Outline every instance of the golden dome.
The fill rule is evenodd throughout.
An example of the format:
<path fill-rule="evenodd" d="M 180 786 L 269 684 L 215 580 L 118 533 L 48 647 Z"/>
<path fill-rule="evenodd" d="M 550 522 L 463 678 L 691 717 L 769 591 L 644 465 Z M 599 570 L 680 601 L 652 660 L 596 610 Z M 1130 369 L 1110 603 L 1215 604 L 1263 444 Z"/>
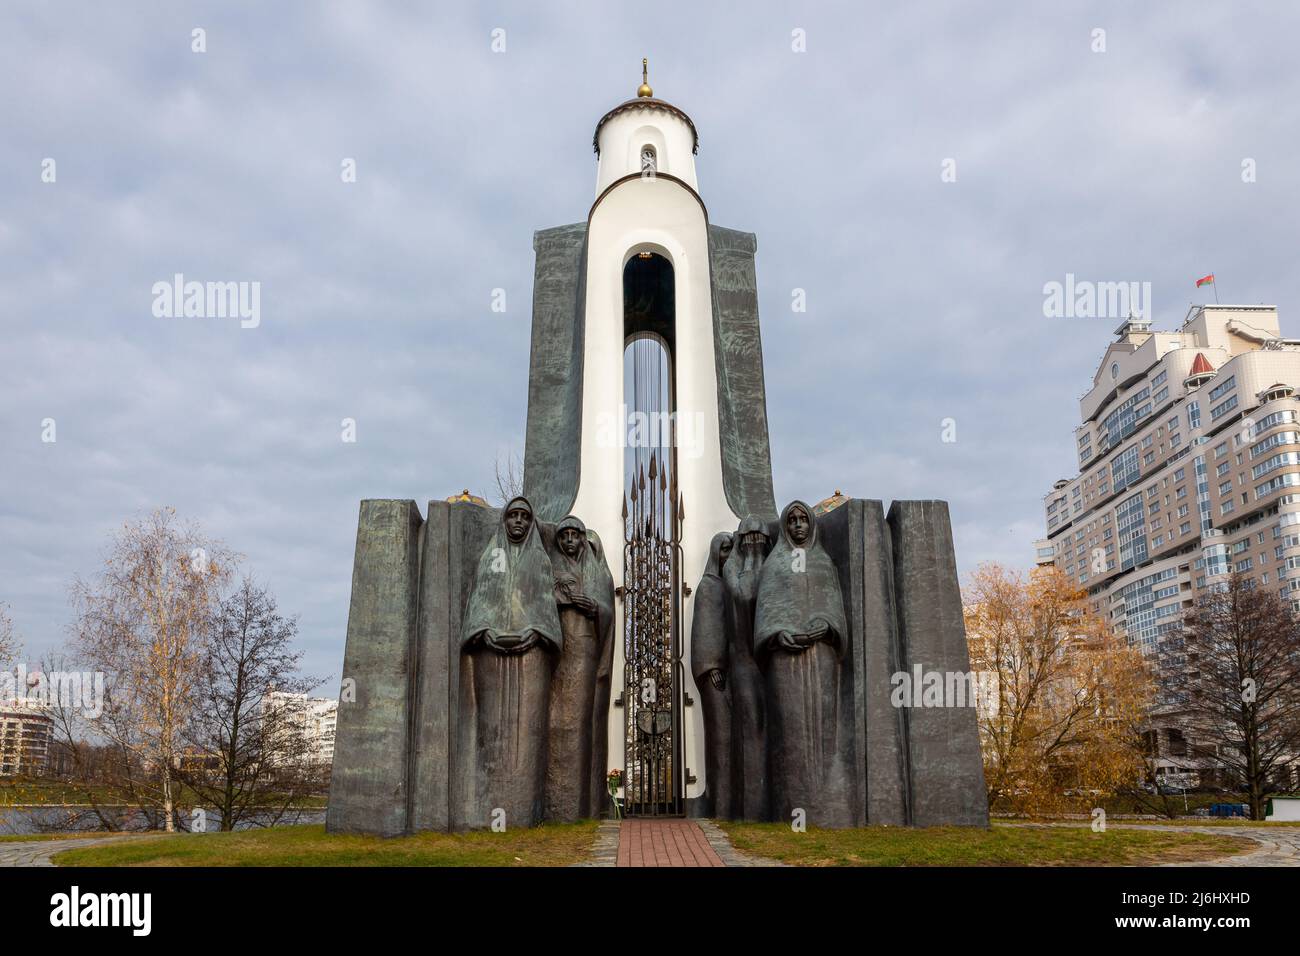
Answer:
<path fill-rule="evenodd" d="M 643 81 L 637 92 L 637 97 L 653 97 L 653 91 L 648 82 L 648 59 L 643 57 Z"/>
<path fill-rule="evenodd" d="M 850 499 L 844 495 L 837 488 L 832 496 L 823 500 L 813 507 L 814 514 L 819 515 L 827 513 L 839 507 Z"/>
<path fill-rule="evenodd" d="M 458 495 L 449 496 L 446 500 L 451 503 L 468 503 L 484 507 L 488 506 L 486 500 L 481 497 L 472 494 L 466 489 Z"/>

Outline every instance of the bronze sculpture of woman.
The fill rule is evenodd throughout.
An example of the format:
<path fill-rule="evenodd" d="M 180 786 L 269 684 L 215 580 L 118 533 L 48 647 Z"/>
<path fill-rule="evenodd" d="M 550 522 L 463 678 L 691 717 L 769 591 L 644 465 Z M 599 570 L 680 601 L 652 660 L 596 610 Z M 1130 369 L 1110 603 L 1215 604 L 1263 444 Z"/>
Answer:
<path fill-rule="evenodd" d="M 705 784 L 705 814 L 730 819 L 733 814 L 731 768 L 732 726 L 731 689 L 727 681 L 730 669 L 728 639 L 730 611 L 721 572 L 733 547 L 733 534 L 722 532 L 713 537 L 705 570 L 693 596 L 693 616 L 691 632 L 691 670 L 704 711 L 706 761 Z"/>
<path fill-rule="evenodd" d="M 750 515 L 742 520 L 735 535 L 732 555 L 722 568 L 731 611 L 728 681 L 731 687 L 732 719 L 731 773 L 733 782 L 732 807 L 735 819 L 767 820 L 769 807 L 766 721 L 763 678 L 753 655 L 755 612 L 760 576 L 770 541 L 766 523 L 756 515 Z"/>
<path fill-rule="evenodd" d="M 794 501 L 781 513 L 779 541 L 764 565 L 759 586 L 754 637 L 755 654 L 765 674 L 773 815 L 787 821 L 795 810 L 804 810 L 808 823 L 830 827 L 851 826 L 855 788 L 849 769 L 852 741 L 848 710 L 842 697 L 842 663 L 848 632 L 838 570 L 818 540 L 814 512 L 804 502 Z"/>
<path fill-rule="evenodd" d="M 543 818 L 550 687 L 556 654 L 563 648 L 563 638 L 554 598 L 554 582 L 551 562 L 544 548 L 531 504 L 521 496 L 506 505 L 500 526 L 481 555 L 464 618 L 462 654 L 462 714 L 474 720 L 474 818 L 470 825 L 485 825 L 493 821 L 482 817 L 503 809 L 507 826 L 533 826 Z"/>
<path fill-rule="evenodd" d="M 580 520 L 570 514 L 555 527 L 555 549 L 552 556 L 554 591 L 563 638 L 563 649 L 552 678 L 549 711 L 549 755 L 546 773 L 546 820 L 572 822 L 596 816 L 603 804 L 609 683 L 607 658 L 612 655 L 612 628 L 614 616 L 614 584 L 603 555 Z"/>

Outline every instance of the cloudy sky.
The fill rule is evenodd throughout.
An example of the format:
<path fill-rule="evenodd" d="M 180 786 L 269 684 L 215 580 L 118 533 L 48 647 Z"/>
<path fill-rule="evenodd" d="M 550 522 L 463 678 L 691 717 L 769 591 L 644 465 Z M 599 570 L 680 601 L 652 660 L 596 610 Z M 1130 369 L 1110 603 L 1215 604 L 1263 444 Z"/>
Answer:
<path fill-rule="evenodd" d="M 524 447 L 534 229 L 584 220 L 595 193 L 591 132 L 602 113 L 633 94 L 646 55 L 656 93 L 690 113 L 700 131 L 699 182 L 713 222 L 755 233 L 777 499 L 944 497 L 951 502 L 962 571 L 988 559 L 1027 566 L 1049 483 L 1071 473 L 1077 408 L 1116 320 L 1044 318 L 1043 284 L 1066 278 L 1151 282 L 1156 327 L 1175 328 L 1198 295 L 1193 279 L 1215 271 L 1222 301 L 1278 304 L 1285 334 L 1299 334 L 1300 76 L 1294 53 L 1300 11 L 1273 4 L 807 4 L 573 4 L 17 3 L 0 8 L 0 356 L 0 588 L 32 659 L 66 638 L 68 583 L 94 572 L 107 535 L 124 520 L 168 504 L 238 551 L 300 621 L 308 671 L 337 679 L 343 650 L 358 501 L 364 497 L 427 498 L 491 488 L 494 460 Z M 262 322 L 154 316 L 152 286 L 179 273 L 191 279 L 260 282 Z M 357 442 L 341 442 L 341 419 L 357 420 Z M 807 312 L 791 311 L 792 289 L 806 289 Z M 357 182 L 341 182 L 343 159 L 356 160 Z M 42 442 L 42 420 L 55 419 L 57 442 Z M 206 30 L 206 53 L 192 52 L 193 29 Z M 495 288 L 506 289 L 507 311 L 491 311 Z M 955 419 L 956 442 L 942 442 L 943 419 Z M 1242 182 L 1244 159 L 1255 160 L 1256 182 Z M 793 30 L 805 31 L 806 52 L 792 50 Z M 945 159 L 955 159 L 956 182 L 942 180 Z"/>

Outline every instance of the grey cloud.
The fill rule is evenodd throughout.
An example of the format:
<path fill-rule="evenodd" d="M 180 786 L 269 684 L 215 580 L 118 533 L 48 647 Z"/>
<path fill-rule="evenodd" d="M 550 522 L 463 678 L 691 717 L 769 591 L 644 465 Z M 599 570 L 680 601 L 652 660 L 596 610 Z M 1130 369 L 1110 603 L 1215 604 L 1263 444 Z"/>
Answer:
<path fill-rule="evenodd" d="M 641 8 L 378 4 L 140 5 L 129 14 L 94 3 L 7 7 L 0 15 L 0 71 L 10 95 L 0 105 L 0 312 L 4 344 L 0 396 L 0 590 L 33 654 L 62 640 L 71 577 L 93 573 L 105 535 L 132 513 L 169 503 L 241 552 L 301 622 L 312 673 L 339 673 L 357 506 L 360 497 L 441 497 L 467 487 L 486 493 L 497 454 L 524 444 L 533 229 L 584 219 L 594 195 L 593 123 L 634 90 L 646 54 L 656 92 L 690 112 L 701 132 L 699 182 L 713 222 L 756 232 L 777 496 L 945 497 L 951 501 L 963 571 L 988 558 L 1027 565 L 1049 482 L 1071 470 L 1077 406 L 1114 323 L 1043 318 L 1041 285 L 1064 276 L 1152 281 L 1159 325 L 1172 327 L 1196 296 L 1191 280 L 1213 269 L 1225 300 L 1277 302 L 1285 328 L 1296 331 L 1297 88 L 1292 45 L 1298 14 L 1269 4 L 1226 8 L 1105 4 L 1087 11 L 1007 5 L 705 5 L 666 2 L 648 19 Z M 180 271 L 190 279 L 261 281 L 262 327 L 242 331 L 235 320 L 153 318 L 150 287 Z M 189 52 L 191 27 L 208 29 L 208 53 Z M 1260 182 L 1242 185 L 1239 162 L 1256 157 Z M 58 445 L 38 441 L 44 417 L 58 419 Z M 358 419 L 358 444 L 339 441 L 341 418 Z M 1108 30 L 1108 53 L 1088 51 L 1093 26 Z M 39 162 L 57 159 L 58 184 L 39 182 Z M 358 183 L 339 182 L 342 158 L 358 160 Z M 489 31 L 506 28 L 508 53 L 491 54 Z M 958 183 L 940 183 L 939 163 L 957 158 Z M 808 30 L 808 53 L 790 52 L 792 28 Z M 808 313 L 789 311 L 793 287 L 807 290 Z M 489 311 L 495 287 L 507 289 L 509 312 Z M 945 417 L 957 419 L 958 442 L 939 441 Z"/>

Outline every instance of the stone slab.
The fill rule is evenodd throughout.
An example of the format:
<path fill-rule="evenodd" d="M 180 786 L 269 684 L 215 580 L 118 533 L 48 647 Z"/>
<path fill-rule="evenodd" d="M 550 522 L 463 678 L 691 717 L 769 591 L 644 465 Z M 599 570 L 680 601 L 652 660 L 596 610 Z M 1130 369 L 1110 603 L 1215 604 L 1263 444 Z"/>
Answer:
<path fill-rule="evenodd" d="M 527 419 L 525 446 L 523 488 L 539 517 L 553 523 L 567 515 L 576 497 L 580 467 L 585 288 L 587 226 L 585 222 L 536 231 L 534 236 L 535 264 Z"/>
<path fill-rule="evenodd" d="M 946 501 L 893 501 L 887 517 L 892 538 L 893 570 L 902 670 L 910 673 L 918 664 L 923 671 L 965 674 L 970 670 L 949 514 Z M 975 707 L 971 706 L 912 707 L 907 708 L 906 719 L 912 826 L 988 825 L 988 810 Z"/>
<path fill-rule="evenodd" d="M 755 267 L 756 238 L 753 234 L 709 224 L 708 231 L 719 421 L 724 489 L 728 503 L 740 518 L 752 513 L 768 519 L 776 517 L 773 487 Z"/>
<path fill-rule="evenodd" d="M 334 762 L 326 824 L 329 832 L 365 832 L 395 835 L 406 832 L 408 821 L 407 781 L 410 702 L 414 672 L 414 640 L 422 519 L 414 500 L 364 500 L 360 506 L 343 674 L 344 681 L 355 681 L 355 701 L 339 704 Z"/>

